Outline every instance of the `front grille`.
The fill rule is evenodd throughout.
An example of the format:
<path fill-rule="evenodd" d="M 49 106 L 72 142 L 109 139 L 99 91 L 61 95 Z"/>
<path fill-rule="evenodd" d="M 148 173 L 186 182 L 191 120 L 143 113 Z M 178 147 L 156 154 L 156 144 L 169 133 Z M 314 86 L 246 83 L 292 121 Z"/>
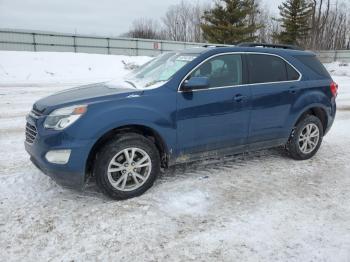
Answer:
<path fill-rule="evenodd" d="M 26 129 L 25 134 L 26 138 L 25 139 L 27 143 L 31 144 L 33 143 L 35 139 L 37 134 L 37 130 L 35 126 L 30 124 L 27 121 L 26 125 Z"/>

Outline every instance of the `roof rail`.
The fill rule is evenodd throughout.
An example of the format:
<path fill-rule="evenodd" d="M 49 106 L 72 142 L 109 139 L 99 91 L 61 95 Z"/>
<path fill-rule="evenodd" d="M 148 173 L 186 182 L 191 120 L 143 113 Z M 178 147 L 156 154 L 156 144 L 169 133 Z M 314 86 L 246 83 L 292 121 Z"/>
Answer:
<path fill-rule="evenodd" d="M 258 47 L 275 48 L 287 49 L 296 50 L 305 50 L 299 47 L 294 45 L 279 44 L 261 43 L 245 42 L 243 43 L 238 44 L 235 46 L 244 47 Z"/>
<path fill-rule="evenodd" d="M 227 45 L 221 44 L 223 45 L 209 44 L 204 44 L 206 45 L 201 46 L 205 48 L 209 48 L 224 47 L 231 47 L 234 45 Z"/>

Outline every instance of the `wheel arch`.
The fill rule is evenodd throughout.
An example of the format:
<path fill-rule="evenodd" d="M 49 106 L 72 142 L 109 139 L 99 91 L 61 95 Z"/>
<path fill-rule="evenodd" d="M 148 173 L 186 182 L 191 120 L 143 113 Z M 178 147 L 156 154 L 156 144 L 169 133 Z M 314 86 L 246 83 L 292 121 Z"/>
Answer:
<path fill-rule="evenodd" d="M 114 128 L 106 132 L 95 142 L 90 151 L 86 163 L 86 169 L 85 176 L 87 177 L 92 175 L 93 168 L 96 157 L 97 152 L 109 141 L 115 137 L 119 135 L 130 133 L 134 133 L 139 134 L 151 140 L 156 146 L 159 152 L 161 161 L 161 167 L 167 167 L 168 165 L 169 157 L 169 153 L 167 145 L 164 140 L 159 133 L 155 130 L 147 126 L 143 125 L 135 124 L 130 125 L 126 125 Z"/>
<path fill-rule="evenodd" d="M 302 111 L 299 115 L 297 119 L 294 124 L 294 128 L 306 115 L 313 115 L 320 119 L 320 120 L 322 124 L 324 133 L 327 129 L 328 123 L 328 116 L 326 110 L 326 109 L 321 106 L 317 105 L 314 105 Z"/>

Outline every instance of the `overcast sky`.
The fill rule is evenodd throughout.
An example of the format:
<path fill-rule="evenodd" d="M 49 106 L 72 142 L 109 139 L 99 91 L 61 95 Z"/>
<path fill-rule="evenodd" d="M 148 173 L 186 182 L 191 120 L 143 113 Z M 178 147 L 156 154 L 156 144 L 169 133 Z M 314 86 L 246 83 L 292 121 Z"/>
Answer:
<path fill-rule="evenodd" d="M 96 35 L 117 36 L 127 31 L 133 20 L 142 17 L 147 17 L 157 19 L 163 16 L 169 6 L 179 2 L 182 0 L 83 0 L 0 0 L 0 28 L 8 28 L 51 31 L 69 33 L 92 34 Z M 262 0 L 262 6 L 266 6 L 273 14 L 278 12 L 277 6 L 283 0 Z M 206 0 L 196 0 L 200 3 L 209 3 L 214 1 Z"/>

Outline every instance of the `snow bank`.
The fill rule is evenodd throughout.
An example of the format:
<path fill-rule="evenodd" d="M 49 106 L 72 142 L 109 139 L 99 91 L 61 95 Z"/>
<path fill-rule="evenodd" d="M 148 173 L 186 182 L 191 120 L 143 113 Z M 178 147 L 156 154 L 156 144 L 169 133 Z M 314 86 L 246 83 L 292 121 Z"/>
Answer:
<path fill-rule="evenodd" d="M 332 62 L 334 63 L 330 63 L 324 64 L 326 68 L 331 74 L 333 76 L 350 76 L 350 64 L 342 62 Z"/>
<path fill-rule="evenodd" d="M 151 57 L 133 56 L 107 55 L 61 52 L 27 52 L 5 51 L 0 51 L 0 86 L 16 85 L 17 86 L 22 85 L 61 84 L 71 84 L 95 81 L 104 81 L 124 75 L 128 72 L 123 63 L 140 65 L 148 61 Z M 350 76 L 350 65 L 342 62 L 333 62 L 325 65 L 328 71 L 335 77 L 344 76 Z"/>
<path fill-rule="evenodd" d="M 332 76 L 333 80 L 337 83 L 339 87 L 338 92 L 337 103 L 338 109 L 342 109 L 349 110 L 350 108 L 350 80 L 349 82 L 350 76 L 350 64 L 339 62 L 335 62 L 331 63 L 325 64 L 325 66 Z"/>
<path fill-rule="evenodd" d="M 148 61 L 151 57 L 137 57 L 127 56 L 105 55 L 77 53 L 40 52 L 28 52 L 0 51 L 0 86 L 7 86 L 49 85 L 60 84 L 77 84 L 104 81 L 119 77 L 126 73 L 123 62 L 130 63 L 142 64 Z"/>

